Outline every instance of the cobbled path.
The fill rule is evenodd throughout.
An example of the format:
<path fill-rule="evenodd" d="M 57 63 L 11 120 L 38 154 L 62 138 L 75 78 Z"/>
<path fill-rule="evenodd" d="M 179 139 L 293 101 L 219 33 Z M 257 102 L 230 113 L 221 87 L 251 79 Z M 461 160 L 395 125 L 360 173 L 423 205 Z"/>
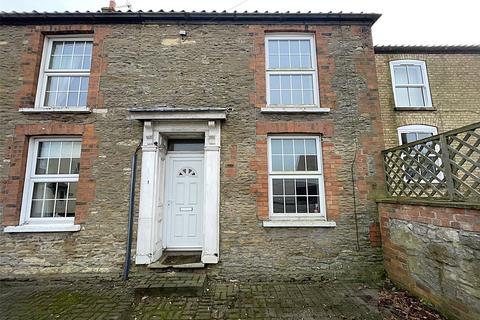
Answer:
<path fill-rule="evenodd" d="M 78 282 L 69 284 L 55 283 L 0 283 L 0 319 L 7 319 L 130 319 L 342 319 L 388 319 L 390 315 L 388 311 L 377 307 L 378 290 L 369 288 L 360 284 L 338 282 L 330 283 L 239 283 L 209 282 L 200 296 L 190 296 L 174 295 L 155 297 L 135 295 L 133 287 L 117 282 Z"/>

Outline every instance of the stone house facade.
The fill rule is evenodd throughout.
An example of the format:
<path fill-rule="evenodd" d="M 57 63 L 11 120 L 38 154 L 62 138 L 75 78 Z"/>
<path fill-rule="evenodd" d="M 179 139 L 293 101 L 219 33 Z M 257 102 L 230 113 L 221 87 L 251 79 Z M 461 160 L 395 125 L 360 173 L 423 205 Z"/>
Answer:
<path fill-rule="evenodd" d="M 376 46 L 375 54 L 380 102 L 385 144 L 387 148 L 396 146 L 402 142 L 409 142 L 413 139 L 444 132 L 468 125 L 480 121 L 479 101 L 480 85 L 479 79 L 480 69 L 480 46 Z M 416 83 L 412 83 L 404 77 L 418 75 L 420 80 Z M 404 93 L 409 90 L 418 90 L 412 91 L 412 96 L 407 97 L 411 99 L 406 101 Z"/>
<path fill-rule="evenodd" d="M 140 13 L 101 12 L 97 13 L 2 13 L 0 17 L 0 103 L 1 115 L 0 138 L 0 166 L 1 192 L 0 272 L 1 276 L 62 273 L 120 272 L 125 254 L 131 156 L 137 145 L 141 144 L 133 250 L 137 270 L 157 260 L 166 251 L 198 250 L 209 274 L 222 278 L 353 278 L 376 279 L 382 275 L 375 196 L 382 193 L 382 166 L 379 150 L 383 149 L 382 131 L 371 27 L 379 16 L 372 14 L 178 13 L 174 12 Z"/>

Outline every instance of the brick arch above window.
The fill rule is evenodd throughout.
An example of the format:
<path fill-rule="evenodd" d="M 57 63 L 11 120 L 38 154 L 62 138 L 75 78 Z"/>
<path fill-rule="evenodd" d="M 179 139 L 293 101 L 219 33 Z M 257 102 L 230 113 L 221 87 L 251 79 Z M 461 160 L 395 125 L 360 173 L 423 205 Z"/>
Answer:
<path fill-rule="evenodd" d="M 432 115 L 423 115 L 409 114 L 408 117 L 400 118 L 397 119 L 397 123 L 398 127 L 402 127 L 412 125 L 422 125 L 440 128 L 442 127 L 442 120 L 437 117 L 438 116 Z"/>
<path fill-rule="evenodd" d="M 399 143 L 402 144 L 411 142 L 432 136 L 438 134 L 437 127 L 426 125 L 416 124 L 411 125 L 407 125 L 403 126 L 397 128 L 397 131 L 399 139 Z"/>

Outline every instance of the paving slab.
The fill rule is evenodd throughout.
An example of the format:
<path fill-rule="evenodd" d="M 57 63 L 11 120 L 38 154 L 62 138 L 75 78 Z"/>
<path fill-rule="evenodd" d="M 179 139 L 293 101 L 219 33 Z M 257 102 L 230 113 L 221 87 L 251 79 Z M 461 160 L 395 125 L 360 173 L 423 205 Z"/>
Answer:
<path fill-rule="evenodd" d="M 135 277 L 129 281 L 134 286 L 135 294 L 145 296 L 169 296 L 174 295 L 193 296 L 197 296 L 202 294 L 206 281 L 206 274 L 185 273 L 171 272 L 169 273 L 158 273 L 148 277 L 148 281 L 146 281 L 141 277 Z"/>
<path fill-rule="evenodd" d="M 133 282 L 123 283 L 115 281 L 103 282 L 97 280 L 68 283 L 54 282 L 20 282 L 5 281 L 0 283 L 0 319 L 7 319 L 164 319 L 380 319 L 390 319 L 391 313 L 378 305 L 378 288 L 367 286 L 363 284 L 338 282 L 327 283 L 317 282 L 255 283 L 207 281 L 200 294 L 194 296 L 178 293 L 171 295 L 155 296 L 135 293 L 135 286 L 142 284 Z M 195 281 L 200 283 L 202 278 L 197 276 Z M 179 287 L 185 283 L 178 283 Z"/>

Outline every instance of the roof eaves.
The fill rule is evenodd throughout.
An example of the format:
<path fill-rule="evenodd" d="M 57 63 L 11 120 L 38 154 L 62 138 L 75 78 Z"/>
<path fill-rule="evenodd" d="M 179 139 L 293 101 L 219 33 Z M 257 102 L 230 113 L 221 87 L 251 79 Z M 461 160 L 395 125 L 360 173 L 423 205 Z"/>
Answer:
<path fill-rule="evenodd" d="M 325 13 L 299 12 L 294 13 L 286 12 L 282 13 L 278 12 L 225 12 L 206 12 L 204 11 L 200 12 L 172 11 L 166 12 L 162 10 L 155 12 L 151 11 L 138 11 L 134 12 L 130 11 L 102 12 L 42 12 L 0 12 L 0 24 L 9 25 L 41 24 L 76 23 L 111 23 L 115 24 L 142 23 L 164 23 L 207 24 L 266 24 L 273 23 L 277 24 L 288 23 L 313 23 L 317 24 L 337 22 L 366 24 L 371 26 L 380 16 L 380 14 L 370 13 L 344 13 L 340 12 L 336 13 L 331 12 Z"/>
<path fill-rule="evenodd" d="M 480 45 L 434 45 L 430 46 L 406 45 L 396 45 L 392 46 L 388 45 L 384 45 L 382 46 L 375 46 L 374 49 L 375 54 L 417 54 L 415 53 L 424 54 L 480 54 Z"/>

